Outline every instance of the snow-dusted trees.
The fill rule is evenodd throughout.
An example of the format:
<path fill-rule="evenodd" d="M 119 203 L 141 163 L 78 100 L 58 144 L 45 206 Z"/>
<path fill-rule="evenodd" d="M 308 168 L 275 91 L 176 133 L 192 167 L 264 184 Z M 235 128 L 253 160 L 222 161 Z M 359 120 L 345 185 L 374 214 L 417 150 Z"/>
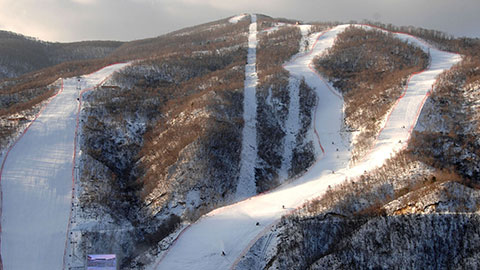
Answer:
<path fill-rule="evenodd" d="M 267 31 L 259 33 L 259 44 L 257 50 L 257 64 L 259 75 L 259 84 L 257 88 L 257 137 L 259 150 L 258 155 L 259 161 L 256 171 L 257 192 L 262 192 L 277 186 L 286 179 L 280 179 L 280 174 L 287 178 L 301 173 L 314 162 L 313 145 L 305 137 L 311 126 L 312 110 L 316 103 L 316 97 L 314 91 L 301 80 L 290 78 L 290 74 L 282 67 L 299 49 L 302 36 L 299 28 L 275 23 L 260 17 L 260 28 L 277 27 L 271 32 Z M 298 115 L 292 116 L 299 118 L 300 129 L 295 131 L 293 142 L 287 142 L 285 138 L 287 130 L 286 126 L 289 113 L 291 98 L 290 91 L 298 93 Z M 285 158 L 284 147 L 285 143 L 293 143 L 292 152 L 286 167 L 281 168 Z M 297 91 L 291 87 L 298 87 Z M 296 82 L 290 84 L 292 80 Z M 281 172 L 281 169 L 287 170 Z"/>
<path fill-rule="evenodd" d="M 234 25 L 224 22 L 217 22 L 184 30 L 157 38 L 133 42 L 119 49 L 116 57 L 149 57 L 133 64 L 113 77 L 108 83 L 120 88 L 101 88 L 89 94 L 86 101 L 82 147 L 85 158 L 83 171 L 104 171 L 96 181 L 91 181 L 92 174 L 85 173 L 82 179 L 83 190 L 89 190 L 88 196 L 80 197 L 87 200 L 85 211 L 106 211 L 115 218 L 118 224 L 127 223 L 135 224 L 132 232 L 115 244 L 128 246 L 122 264 L 122 269 L 137 269 L 145 263 L 145 251 L 157 253 L 156 244 L 182 221 L 193 221 L 207 211 L 226 203 L 234 191 L 237 180 L 242 126 L 241 110 L 247 39 L 245 33 L 249 24 L 240 23 Z M 93 241 L 93 245 L 101 245 L 98 240 L 102 232 L 92 232 L 86 242 Z M 99 188 L 110 192 L 92 192 Z M 176 214 L 172 220 L 172 213 Z"/>
<path fill-rule="evenodd" d="M 316 67 L 321 73 L 325 74 L 337 89 L 343 93 L 345 102 L 345 121 L 349 129 L 361 131 L 356 140 L 356 144 L 353 150 L 353 162 L 364 154 L 365 150 L 369 148 L 380 128 L 380 124 L 385 115 L 403 91 L 403 87 L 409 75 L 425 68 L 428 64 L 428 56 L 419 48 L 397 39 L 392 35 L 376 30 L 367 30 L 356 27 L 348 27 L 346 31 L 338 35 L 336 42 L 326 55 L 316 60 Z"/>
<path fill-rule="evenodd" d="M 263 76 L 267 76 L 281 69 L 281 65 L 290 59 L 293 55 L 299 51 L 299 46 L 301 35 L 299 28 L 291 26 L 281 26 L 278 31 L 259 33 L 259 42 L 257 52 L 257 63 L 260 81 Z"/>
<path fill-rule="evenodd" d="M 478 55 L 479 44 L 470 50 L 465 50 L 466 55 L 461 63 L 447 72 L 441 75 L 428 103 L 420 120 L 424 122 L 422 130 L 414 133 L 411 148 L 420 160 L 434 167 L 451 169 L 463 177 L 465 182 L 472 186 L 479 186 L 480 168 L 480 141 L 476 138 L 480 125 L 480 114 L 477 107 L 479 97 L 480 81 L 480 55 Z"/>

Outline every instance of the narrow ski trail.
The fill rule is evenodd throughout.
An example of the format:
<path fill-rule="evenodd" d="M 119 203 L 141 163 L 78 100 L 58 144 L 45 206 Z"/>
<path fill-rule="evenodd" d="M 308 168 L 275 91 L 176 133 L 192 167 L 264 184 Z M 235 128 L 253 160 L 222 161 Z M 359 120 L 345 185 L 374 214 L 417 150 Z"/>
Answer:
<path fill-rule="evenodd" d="M 236 193 L 237 198 L 241 199 L 256 195 L 255 168 L 258 148 L 257 141 L 257 132 L 256 128 L 257 118 L 257 110 L 256 87 L 258 83 L 258 76 L 256 68 L 257 27 L 257 19 L 255 14 L 251 14 L 251 23 L 249 27 L 247 64 L 245 67 L 245 81 L 244 92 L 243 111 L 244 127 L 242 133 L 242 145 L 240 163 L 240 173 Z"/>
<path fill-rule="evenodd" d="M 66 269 L 65 258 L 67 243 L 67 237 L 70 219 L 73 184 L 75 180 L 73 176 L 74 162 L 75 137 L 77 126 L 77 115 L 79 111 L 79 83 L 77 78 L 64 79 L 61 92 L 51 99 L 34 121 L 15 144 L 9 150 L 4 159 L 0 173 L 0 181 L 2 194 L 1 217 L 1 256 L 3 264 L 3 269 Z M 81 81 L 83 88 L 92 88 L 102 82 L 114 72 L 127 64 L 116 64 L 102 69 L 84 77 Z"/>
<path fill-rule="evenodd" d="M 462 58 L 458 55 L 437 50 L 426 45 L 420 40 L 405 34 L 397 33 L 397 37 L 404 39 L 430 51 L 432 62 L 427 70 L 411 77 L 404 94 L 397 102 L 370 155 L 351 169 L 347 167 L 350 157 L 348 134 L 342 133 L 343 100 L 340 94 L 326 83 L 324 79 L 314 70 L 312 60 L 333 45 L 336 36 L 350 25 L 340 25 L 327 31 L 310 35 L 309 41 L 316 40 L 306 51 L 302 51 L 283 66 L 297 79 L 304 78 L 307 84 L 316 90 L 318 102 L 314 115 L 314 127 L 310 135 L 316 143 L 317 161 L 305 174 L 289 183 L 265 194 L 258 195 L 237 203 L 217 209 L 207 214 L 183 231 L 167 252 L 157 263 L 154 269 L 196 269 L 200 270 L 215 269 L 233 269 L 249 248 L 283 216 L 291 212 L 308 200 L 322 195 L 331 186 L 342 183 L 345 179 L 361 175 L 365 170 L 369 170 L 381 165 L 393 153 L 406 146 L 412 128 L 415 124 L 424 101 L 440 73 L 450 68 Z M 410 127 L 406 130 L 403 126 Z"/>

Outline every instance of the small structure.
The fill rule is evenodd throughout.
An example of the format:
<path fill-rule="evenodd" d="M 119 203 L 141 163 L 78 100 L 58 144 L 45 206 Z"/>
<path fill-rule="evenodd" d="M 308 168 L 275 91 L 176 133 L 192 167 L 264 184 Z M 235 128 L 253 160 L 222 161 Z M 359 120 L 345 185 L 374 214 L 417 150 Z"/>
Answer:
<path fill-rule="evenodd" d="M 116 255 L 114 254 L 90 254 L 92 255 L 87 255 L 87 270 L 117 270 Z"/>

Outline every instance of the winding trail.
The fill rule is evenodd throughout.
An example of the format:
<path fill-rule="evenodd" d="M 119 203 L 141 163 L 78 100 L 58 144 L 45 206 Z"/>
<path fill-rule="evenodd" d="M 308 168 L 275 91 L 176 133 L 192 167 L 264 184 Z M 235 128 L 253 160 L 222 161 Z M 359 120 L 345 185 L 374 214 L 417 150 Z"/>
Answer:
<path fill-rule="evenodd" d="M 2 194 L 1 217 L 1 253 L 3 265 L 3 269 L 66 269 L 65 257 L 68 239 L 68 234 L 71 212 L 72 193 L 74 185 L 73 170 L 75 162 L 75 140 L 79 109 L 79 83 L 77 78 L 64 79 L 62 89 L 42 110 L 34 121 L 10 149 L 4 158 L 0 172 L 0 181 Z M 94 73 L 84 76 L 82 80 L 83 88 L 91 89 L 101 83 L 115 71 L 123 68 L 126 64 L 116 64 L 104 68 Z"/>
<path fill-rule="evenodd" d="M 359 176 L 366 170 L 370 170 L 379 166 L 395 152 L 406 146 L 412 129 L 403 127 L 413 127 L 416 123 L 418 115 L 429 92 L 435 83 L 437 75 L 450 68 L 462 58 L 458 55 L 430 48 L 422 41 L 406 34 L 396 33 L 397 37 L 408 40 L 426 50 L 430 50 L 432 62 L 428 69 L 411 77 L 403 95 L 397 102 L 374 146 L 368 158 L 354 167 L 348 168 L 350 156 L 348 138 L 342 134 L 341 128 L 343 116 L 343 100 L 340 94 L 327 84 L 323 78 L 315 71 L 312 65 L 313 59 L 332 46 L 338 33 L 350 25 L 340 25 L 324 32 L 312 34 L 310 40 L 316 40 L 309 50 L 301 52 L 284 66 L 296 79 L 305 78 L 306 83 L 315 89 L 318 97 L 318 103 L 314 115 L 314 127 L 311 136 L 316 143 L 317 161 L 305 174 L 289 183 L 265 194 L 258 195 L 237 203 L 217 209 L 207 214 L 183 231 L 154 269 L 174 270 L 179 269 L 195 269 L 199 270 L 216 269 L 234 269 L 248 249 L 284 215 L 289 214 L 308 200 L 322 195 L 328 187 L 341 183 L 346 179 Z"/>

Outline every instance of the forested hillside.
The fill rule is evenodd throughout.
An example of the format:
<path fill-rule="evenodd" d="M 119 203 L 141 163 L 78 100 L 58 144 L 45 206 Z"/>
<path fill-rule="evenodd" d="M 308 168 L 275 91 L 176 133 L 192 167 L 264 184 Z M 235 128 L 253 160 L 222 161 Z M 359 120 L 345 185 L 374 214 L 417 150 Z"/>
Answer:
<path fill-rule="evenodd" d="M 70 43 L 56 43 L 40 41 L 34 38 L 24 36 L 12 32 L 0 31 L 0 53 L 2 57 L 0 60 L 0 80 L 7 78 L 17 77 L 26 73 L 62 63 L 70 61 L 103 58 L 107 56 L 121 45 L 124 42 L 108 41 L 86 41 Z"/>
<path fill-rule="evenodd" d="M 474 269 L 479 267 L 479 239 L 480 173 L 479 107 L 480 89 L 480 43 L 479 39 L 455 38 L 438 31 L 373 23 L 374 27 L 342 25 L 330 48 L 304 66 L 320 77 L 338 99 L 338 115 L 331 115 L 341 122 L 334 135 L 322 129 L 324 123 L 314 124 L 318 107 L 323 98 L 314 86 L 308 84 L 308 77 L 291 74 L 284 66 L 295 58 L 307 55 L 324 33 L 340 23 L 304 23 L 261 15 L 256 16 L 258 45 L 254 48 L 248 47 L 252 16 L 245 14 L 187 28 L 156 37 L 128 42 L 92 41 L 69 43 L 50 43 L 0 30 L 0 153 L 5 153 L 50 98 L 62 90 L 63 78 L 77 77 L 79 84 L 83 75 L 117 62 L 130 62 L 127 66 L 94 89 L 79 97 L 73 106 L 80 106 L 77 164 L 74 169 L 75 179 L 69 254 L 82 254 L 70 260 L 82 264 L 87 253 L 119 253 L 120 269 L 150 269 L 177 242 L 177 237 L 217 209 L 227 211 L 238 204 L 239 198 L 235 193 L 239 185 L 244 119 L 244 100 L 247 56 L 255 50 L 255 69 L 258 80 L 255 90 L 255 139 L 257 150 L 253 159 L 255 194 L 274 193 L 303 175 L 328 153 L 334 161 L 346 155 L 345 170 L 365 160 L 399 100 L 406 91 L 411 76 L 429 68 L 432 60 L 429 50 L 400 38 L 388 31 L 402 31 L 417 37 L 437 48 L 462 55 L 462 61 L 439 76 L 422 109 L 407 143 L 399 152 L 391 153 L 384 164 L 370 171 L 362 169 L 358 177 L 352 178 L 325 167 L 314 180 L 341 176 L 342 184 L 325 188 L 325 194 L 310 201 L 300 200 L 290 210 L 279 201 L 267 203 L 279 205 L 276 213 L 242 213 L 255 230 L 263 226 L 260 234 L 253 234 L 249 248 L 230 264 L 238 269 L 393 269 L 403 266 L 414 269 Z M 280 222 L 266 225 L 256 220 L 280 212 L 276 219 L 288 212 Z M 221 240 L 217 253 L 210 256 L 229 259 Z M 326 153 L 327 144 L 333 150 Z"/>

